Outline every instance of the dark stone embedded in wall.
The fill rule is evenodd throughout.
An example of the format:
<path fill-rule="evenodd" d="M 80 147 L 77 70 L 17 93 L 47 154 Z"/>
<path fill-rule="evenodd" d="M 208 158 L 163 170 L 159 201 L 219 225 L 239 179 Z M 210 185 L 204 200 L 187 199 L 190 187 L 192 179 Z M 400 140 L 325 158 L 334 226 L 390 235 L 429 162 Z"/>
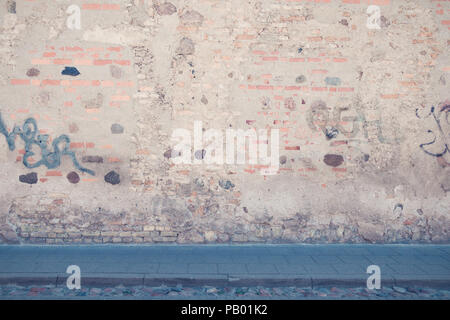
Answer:
<path fill-rule="evenodd" d="M 32 184 L 36 184 L 38 180 L 37 175 L 38 174 L 34 172 L 24 175 L 20 175 L 19 177 L 19 181 L 23 183 Z"/>
<path fill-rule="evenodd" d="M 172 150 L 170 149 L 168 150 L 165 152 L 164 152 L 163 156 L 164 154 L 164 157 L 168 159 L 172 157 Z"/>
<path fill-rule="evenodd" d="M 123 72 L 122 69 L 114 65 L 110 65 L 110 73 L 113 78 L 119 79 L 123 76 Z"/>
<path fill-rule="evenodd" d="M 201 99 L 201 102 L 206 105 L 208 104 L 208 100 L 205 96 L 204 94 Z"/>
<path fill-rule="evenodd" d="M 103 163 L 103 157 L 99 156 L 83 156 L 82 161 L 82 162 L 89 163 Z"/>
<path fill-rule="evenodd" d="M 196 183 L 194 184 L 200 188 L 203 188 L 205 185 L 203 180 L 199 178 L 195 178 L 193 182 Z"/>
<path fill-rule="evenodd" d="M 80 180 L 80 178 L 78 174 L 79 173 L 74 172 L 70 172 L 67 176 L 68 181 L 73 184 L 77 184 Z"/>
<path fill-rule="evenodd" d="M 158 15 L 171 15 L 177 11 L 177 10 L 176 6 L 169 2 L 163 2 L 165 3 L 157 4 L 159 3 L 154 4 L 154 7 Z"/>
<path fill-rule="evenodd" d="M 80 75 L 80 73 L 76 67 L 65 67 L 65 69 L 60 73 L 63 75 L 76 76 Z"/>
<path fill-rule="evenodd" d="M 195 154 L 194 155 L 196 159 L 200 160 L 204 159 L 204 158 L 206 154 L 206 150 L 202 149 L 203 150 L 199 150 L 195 151 Z"/>
<path fill-rule="evenodd" d="M 339 133 L 339 132 L 336 128 L 332 127 L 330 128 L 326 128 L 325 135 L 326 136 L 328 140 L 330 140 L 336 137 Z"/>
<path fill-rule="evenodd" d="M 210 205 L 205 207 L 205 214 L 212 215 L 216 214 L 219 210 L 220 206 L 218 203 L 214 203 Z"/>
<path fill-rule="evenodd" d="M 328 154 L 324 156 L 324 162 L 328 165 L 333 167 L 337 167 L 341 165 L 344 161 L 343 156 L 339 155 L 332 154 Z"/>
<path fill-rule="evenodd" d="M 170 149 L 168 150 L 163 154 L 165 158 L 170 159 L 168 158 L 173 158 L 181 156 L 181 151 L 177 151 Z"/>
<path fill-rule="evenodd" d="M 180 16 L 180 20 L 182 24 L 190 26 L 198 26 L 202 25 L 204 18 L 200 13 L 194 10 L 190 10 L 188 11 L 187 11 Z"/>
<path fill-rule="evenodd" d="M 16 1 L 10 0 L 8 0 L 6 4 L 7 8 L 7 10 L 9 13 L 16 14 Z"/>
<path fill-rule="evenodd" d="M 110 171 L 110 172 L 106 174 L 104 178 L 105 182 L 109 183 L 113 185 L 119 184 L 120 182 L 120 175 L 118 173 L 114 171 Z"/>
<path fill-rule="evenodd" d="M 334 86 L 338 86 L 341 85 L 341 79 L 337 77 L 326 77 L 325 79 L 325 83 L 328 85 Z"/>
<path fill-rule="evenodd" d="M 82 102 L 85 108 L 88 109 L 96 109 L 100 108 L 103 104 L 104 97 L 102 93 L 97 93 L 96 97 L 91 99 L 85 100 Z"/>
<path fill-rule="evenodd" d="M 296 105 L 295 101 L 292 97 L 288 97 L 290 98 L 285 99 L 284 104 L 285 108 L 286 108 L 291 111 L 297 110 L 296 109 Z"/>
<path fill-rule="evenodd" d="M 73 123 L 69 124 L 69 132 L 71 133 L 75 133 L 79 131 L 79 129 L 76 123 Z"/>
<path fill-rule="evenodd" d="M 280 156 L 279 161 L 281 165 L 282 163 L 282 165 L 286 163 L 287 162 L 287 158 L 284 154 L 283 156 Z"/>
<path fill-rule="evenodd" d="M 381 16 L 380 19 L 380 25 L 382 28 L 386 28 L 389 27 L 390 23 L 390 22 L 385 16 Z"/>
<path fill-rule="evenodd" d="M 294 80 L 298 83 L 302 83 L 306 81 L 306 77 L 303 75 L 301 75 L 299 76 Z"/>
<path fill-rule="evenodd" d="M 35 77 L 39 76 L 40 72 L 41 71 L 35 68 L 31 68 L 27 71 L 26 75 L 29 77 Z"/>
<path fill-rule="evenodd" d="M 121 125 L 116 123 L 111 125 L 111 133 L 114 134 L 122 134 L 124 131 L 124 127 Z"/>
<path fill-rule="evenodd" d="M 179 55 L 193 55 L 195 52 L 195 45 L 193 41 L 190 39 L 185 37 L 180 40 L 180 43 L 176 53 Z"/>

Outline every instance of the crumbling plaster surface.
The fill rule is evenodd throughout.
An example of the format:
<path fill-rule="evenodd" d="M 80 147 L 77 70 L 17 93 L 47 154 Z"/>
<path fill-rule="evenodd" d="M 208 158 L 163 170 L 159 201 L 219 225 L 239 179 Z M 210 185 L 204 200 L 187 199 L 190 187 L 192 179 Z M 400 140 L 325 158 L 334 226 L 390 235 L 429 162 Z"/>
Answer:
<path fill-rule="evenodd" d="M 155 243 L 304 242 L 308 243 L 361 242 L 449 242 L 450 201 L 449 98 L 449 3 L 441 1 L 405 0 L 343 1 L 228 0 L 165 1 L 137 0 L 80 1 L 4 0 L 0 8 L 0 77 L 1 117 L 8 132 L 33 117 L 41 135 L 48 134 L 50 151 L 52 141 L 63 135 L 69 136 L 68 149 L 78 161 L 77 167 L 69 154 L 60 154 L 59 166 L 27 168 L 22 161 L 28 149 L 34 153 L 29 162 L 39 161 L 42 149 L 35 145 L 28 148 L 19 135 L 10 151 L 5 135 L 0 134 L 0 243 Z M 171 136 L 177 127 L 193 131 L 194 121 L 202 121 L 203 129 L 280 129 L 279 171 L 265 176 L 261 165 L 237 165 L 174 164 Z M 80 7 L 81 30 L 67 28 L 70 5 Z M 369 3 L 380 8 L 379 29 L 367 28 Z M 77 68 L 79 75 L 60 74 L 67 67 Z M 80 167 L 95 171 L 95 176 L 82 171 Z"/>

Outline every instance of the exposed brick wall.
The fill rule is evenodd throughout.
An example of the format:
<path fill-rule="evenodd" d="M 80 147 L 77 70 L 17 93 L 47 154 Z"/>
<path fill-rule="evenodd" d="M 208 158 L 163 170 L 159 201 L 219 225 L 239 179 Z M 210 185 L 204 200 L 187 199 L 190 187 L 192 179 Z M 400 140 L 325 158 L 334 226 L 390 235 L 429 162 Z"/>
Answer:
<path fill-rule="evenodd" d="M 450 182 L 449 68 L 450 1 L 440 0 L 192 0 L 92 0 L 7 0 L 0 5 L 0 113 L 4 128 L 0 135 L 0 243 L 120 243 L 337 242 L 449 242 Z M 257 163 L 212 165 L 202 164 L 176 164 L 172 134 L 179 127 L 193 132 L 195 121 L 202 121 L 203 129 L 279 129 L 279 167 L 275 174 L 267 175 L 268 165 Z M 65 12 L 72 4 L 80 8 L 81 28 L 69 28 L 66 22 L 73 12 Z M 202 160 L 205 151 L 192 149 L 192 158 Z M 269 139 L 257 139 L 256 145 L 270 145 Z M 376 29 L 369 26 L 380 12 Z M 367 11 L 372 4 L 380 11 Z"/>

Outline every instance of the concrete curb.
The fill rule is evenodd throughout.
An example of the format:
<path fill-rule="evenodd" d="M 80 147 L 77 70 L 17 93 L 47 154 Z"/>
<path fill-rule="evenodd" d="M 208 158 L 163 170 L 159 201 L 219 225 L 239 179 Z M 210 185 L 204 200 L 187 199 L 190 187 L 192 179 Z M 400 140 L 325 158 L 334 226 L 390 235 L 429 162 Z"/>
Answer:
<path fill-rule="evenodd" d="M 359 278 L 350 276 L 337 278 L 324 275 L 325 276 L 291 275 L 287 276 L 273 275 L 246 275 L 245 277 L 233 275 L 213 275 L 173 274 L 169 275 L 165 274 L 125 274 L 127 273 L 95 274 L 83 274 L 81 281 L 81 286 L 96 286 L 100 287 L 121 285 L 128 286 L 138 286 L 142 285 L 156 287 L 164 285 L 169 286 L 181 285 L 186 287 L 203 286 L 234 287 L 264 286 L 267 287 L 280 287 L 293 286 L 305 288 L 332 287 L 366 287 L 366 279 Z M 24 286 L 33 285 L 44 285 L 65 286 L 68 275 L 60 274 L 43 274 L 17 273 L 15 274 L 0 274 L 0 285 L 20 285 Z M 450 279 L 435 277 L 431 279 L 396 278 L 390 278 L 382 279 L 381 285 L 391 287 L 393 286 L 408 287 L 418 286 L 431 288 L 450 289 Z"/>

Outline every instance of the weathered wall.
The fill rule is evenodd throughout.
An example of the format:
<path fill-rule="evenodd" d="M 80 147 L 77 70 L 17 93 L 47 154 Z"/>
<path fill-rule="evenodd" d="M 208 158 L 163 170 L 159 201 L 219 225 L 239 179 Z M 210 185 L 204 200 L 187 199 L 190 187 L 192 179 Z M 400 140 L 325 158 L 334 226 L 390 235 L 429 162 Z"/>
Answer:
<path fill-rule="evenodd" d="M 449 242 L 450 203 L 449 56 L 450 1 L 416 0 L 173 0 L 169 2 L 146 0 L 0 0 L 0 109 L 3 126 L 0 138 L 0 242 L 43 243 L 133 243 L 174 242 L 180 243 L 271 242 Z M 204 129 L 280 129 L 279 171 L 265 176 L 263 164 L 230 165 L 174 164 L 172 132 L 179 127 L 193 131 L 194 121 L 202 121 Z M 67 8 L 72 5 L 81 7 L 81 30 L 67 27 Z M 367 25 L 367 7 L 372 4 L 380 7 L 379 29 Z M 201 160 L 202 150 L 191 150 Z"/>

